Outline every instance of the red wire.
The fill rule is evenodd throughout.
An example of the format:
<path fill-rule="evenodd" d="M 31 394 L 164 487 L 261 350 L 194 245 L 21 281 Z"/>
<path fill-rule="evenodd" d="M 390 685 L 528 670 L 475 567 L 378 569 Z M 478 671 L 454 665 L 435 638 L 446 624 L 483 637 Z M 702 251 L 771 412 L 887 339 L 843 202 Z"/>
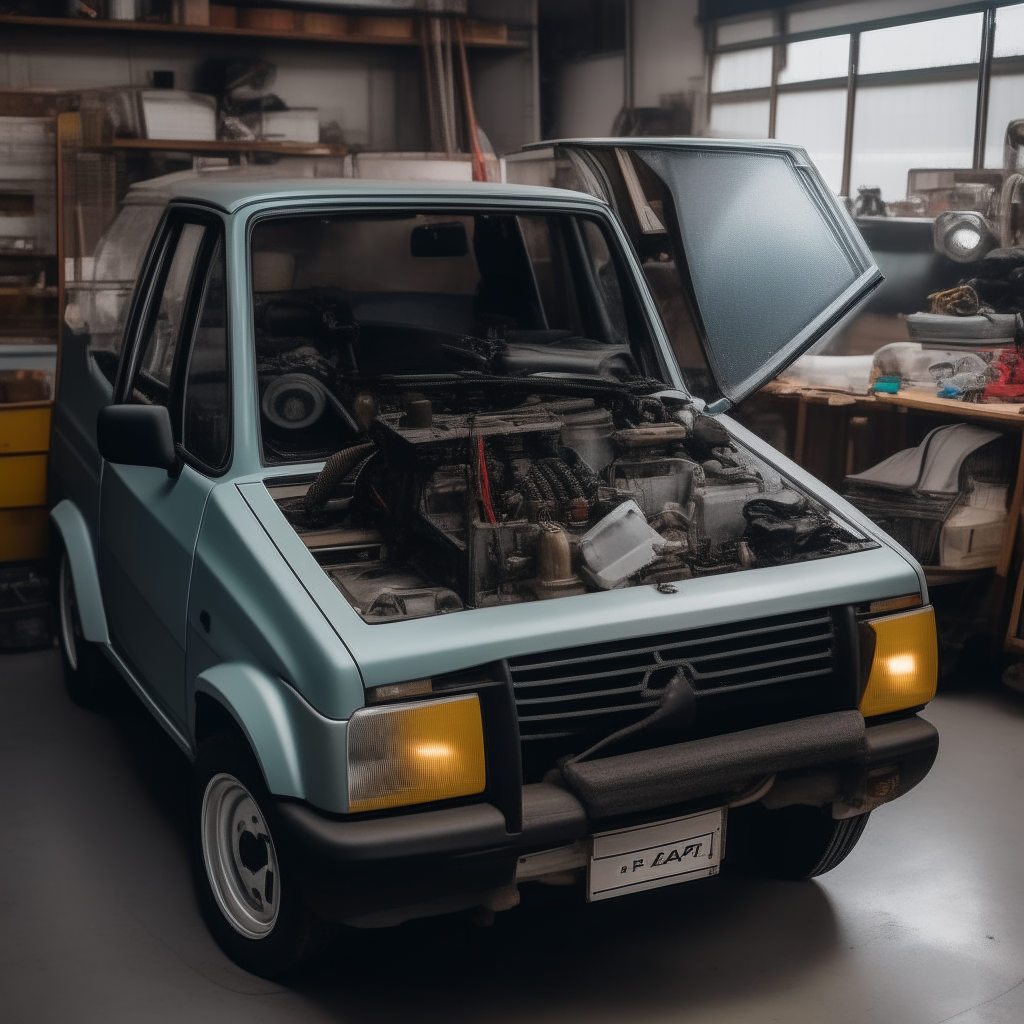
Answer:
<path fill-rule="evenodd" d="M 485 461 L 484 440 L 481 436 L 478 440 L 478 451 L 481 491 L 481 499 L 486 517 L 488 522 L 493 525 L 498 524 L 491 500 L 488 474 Z"/>

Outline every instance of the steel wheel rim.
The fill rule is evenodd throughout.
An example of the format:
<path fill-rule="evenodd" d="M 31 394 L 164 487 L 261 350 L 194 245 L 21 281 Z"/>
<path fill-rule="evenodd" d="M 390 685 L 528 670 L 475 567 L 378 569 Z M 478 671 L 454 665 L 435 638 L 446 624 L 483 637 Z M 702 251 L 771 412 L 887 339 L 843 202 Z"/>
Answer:
<path fill-rule="evenodd" d="M 204 793 L 201 812 L 201 836 L 204 865 L 210 886 L 222 914 L 235 931 L 249 939 L 262 939 L 271 933 L 278 919 L 280 906 L 280 873 L 274 845 L 263 813 L 253 796 L 237 778 L 227 773 L 219 773 L 209 780 Z"/>
<path fill-rule="evenodd" d="M 62 557 L 59 575 L 59 609 L 61 638 L 65 655 L 73 672 L 78 670 L 77 647 L 75 639 L 75 627 L 76 611 L 68 557 L 65 551 Z"/>

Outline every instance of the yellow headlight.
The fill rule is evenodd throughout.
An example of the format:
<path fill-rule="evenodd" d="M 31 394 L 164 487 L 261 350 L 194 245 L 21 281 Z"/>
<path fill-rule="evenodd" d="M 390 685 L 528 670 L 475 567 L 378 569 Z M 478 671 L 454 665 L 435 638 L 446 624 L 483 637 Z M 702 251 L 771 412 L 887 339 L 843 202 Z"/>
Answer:
<path fill-rule="evenodd" d="M 869 680 L 860 703 L 860 710 L 866 718 L 925 704 L 935 696 L 938 677 L 938 653 L 934 609 L 928 606 L 920 609 L 873 620 L 868 623 L 877 636 Z"/>
<path fill-rule="evenodd" d="M 353 714 L 348 727 L 348 778 L 349 808 L 351 812 L 382 809 L 482 793 L 486 785 L 484 746 L 479 698 L 473 695 L 360 709 Z"/>

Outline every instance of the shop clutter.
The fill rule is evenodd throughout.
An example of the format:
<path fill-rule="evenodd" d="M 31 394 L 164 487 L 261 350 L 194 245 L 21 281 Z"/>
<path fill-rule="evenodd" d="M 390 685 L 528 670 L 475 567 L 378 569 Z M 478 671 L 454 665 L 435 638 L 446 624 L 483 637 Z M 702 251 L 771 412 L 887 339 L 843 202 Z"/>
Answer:
<path fill-rule="evenodd" d="M 291 108 L 271 90 L 276 74 L 275 65 L 257 58 L 211 59 L 200 71 L 201 92 L 173 89 L 173 73 L 166 72 L 159 88 L 122 87 L 93 90 L 82 94 L 81 107 L 83 130 L 94 143 L 113 139 L 148 139 L 208 142 L 230 140 L 317 143 L 321 141 L 342 142 L 340 129 L 334 123 L 321 127 L 318 108 Z"/>
<path fill-rule="evenodd" d="M 807 355 L 796 361 L 781 378 L 785 381 L 811 386 L 840 388 L 861 394 L 870 391 L 892 394 L 903 390 L 922 391 L 958 401 L 990 403 L 1024 403 L 1024 364 L 1020 355 L 1024 347 L 1024 246 L 992 250 L 974 268 L 974 275 L 951 288 L 928 295 L 929 310 L 907 315 L 904 319 L 909 341 L 885 344 L 871 356 Z"/>
<path fill-rule="evenodd" d="M 927 434 L 920 444 L 897 453 L 865 471 L 845 477 L 844 496 L 909 550 L 923 565 L 954 569 L 983 569 L 996 565 L 1007 511 L 1007 497 L 1014 470 L 1015 450 L 1012 440 L 998 432 L 971 423 L 957 423 L 936 428 Z"/>

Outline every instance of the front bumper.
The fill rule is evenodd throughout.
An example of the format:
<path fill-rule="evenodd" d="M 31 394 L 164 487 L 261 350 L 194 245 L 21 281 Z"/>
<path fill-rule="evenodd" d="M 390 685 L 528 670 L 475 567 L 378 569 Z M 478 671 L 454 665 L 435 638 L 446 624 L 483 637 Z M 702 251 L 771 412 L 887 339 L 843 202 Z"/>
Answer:
<path fill-rule="evenodd" d="M 938 734 L 933 725 L 915 715 L 868 726 L 858 712 L 835 713 L 566 766 L 559 779 L 523 786 L 523 830 L 509 834 L 502 812 L 488 802 L 367 819 L 333 819 L 301 803 L 280 799 L 277 809 L 278 844 L 293 864 L 308 904 L 324 919 L 374 926 L 481 905 L 497 909 L 514 905 L 516 867 L 521 855 L 582 842 L 596 830 L 660 820 L 707 806 L 737 805 L 757 799 L 772 809 L 799 803 L 831 808 L 834 818 L 862 814 L 907 792 L 927 775 L 938 750 Z"/>

